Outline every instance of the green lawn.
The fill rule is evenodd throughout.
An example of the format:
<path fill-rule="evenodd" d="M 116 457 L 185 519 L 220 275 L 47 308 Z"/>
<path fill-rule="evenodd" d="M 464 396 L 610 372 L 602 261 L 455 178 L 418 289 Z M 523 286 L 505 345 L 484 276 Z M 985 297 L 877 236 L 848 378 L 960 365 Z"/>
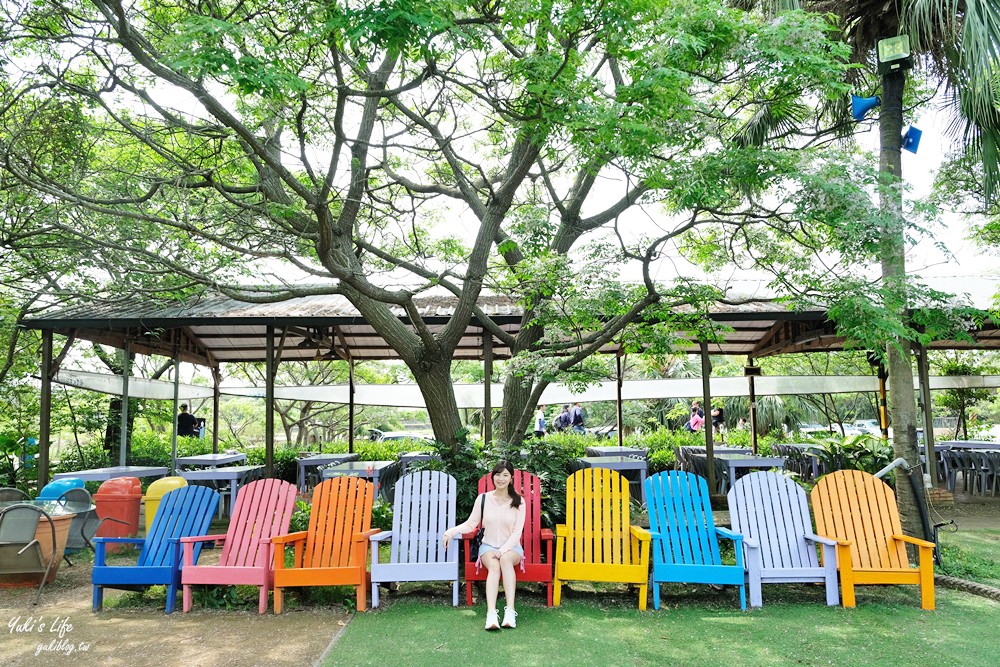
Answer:
<path fill-rule="evenodd" d="M 1000 587 L 1000 530 L 981 529 L 972 531 L 959 531 L 955 533 L 940 533 L 939 538 L 942 550 L 942 565 L 936 569 L 940 573 L 974 581 L 996 587 Z"/>
<path fill-rule="evenodd" d="M 857 609 L 826 608 L 820 586 L 765 586 L 765 608 L 741 613 L 734 590 L 714 591 L 705 587 L 670 586 L 666 588 L 662 611 L 637 612 L 633 596 L 622 589 L 614 593 L 571 592 L 561 608 L 547 608 L 536 593 L 519 607 L 518 629 L 489 633 L 483 630 L 485 606 L 451 608 L 447 588 L 430 598 L 419 595 L 389 595 L 380 611 L 357 614 L 327 658 L 326 666 L 368 664 L 378 655 L 400 665 L 560 665 L 821 665 L 995 665 L 996 640 L 992 633 L 982 631 L 1000 623 L 1000 603 L 938 587 L 936 612 L 921 612 L 917 587 L 859 587 Z"/>

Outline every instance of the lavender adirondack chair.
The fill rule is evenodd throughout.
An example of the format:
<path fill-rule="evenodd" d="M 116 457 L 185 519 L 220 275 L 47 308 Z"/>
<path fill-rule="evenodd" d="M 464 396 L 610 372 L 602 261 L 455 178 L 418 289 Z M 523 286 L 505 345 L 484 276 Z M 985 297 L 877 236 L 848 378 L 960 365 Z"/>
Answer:
<path fill-rule="evenodd" d="M 183 612 L 189 612 L 192 605 L 192 585 L 199 584 L 230 585 L 251 585 L 259 587 L 259 614 L 267 611 L 269 589 L 273 589 L 273 547 L 270 542 L 271 536 L 287 534 L 295 503 L 296 489 L 294 484 L 276 479 L 261 479 L 239 489 L 234 510 L 225 536 L 218 535 L 181 538 L 183 553 L 182 585 L 183 589 Z M 218 565 L 197 565 L 196 544 L 212 541 L 223 545 Z"/>
<path fill-rule="evenodd" d="M 827 605 L 834 606 L 839 605 L 836 546 L 836 541 L 815 534 L 809 511 L 805 490 L 788 477 L 772 472 L 755 472 L 738 479 L 728 493 L 728 503 L 733 531 L 743 534 L 744 561 L 747 565 L 751 607 L 762 607 L 762 583 L 825 583 Z M 823 548 L 823 565 L 818 561 L 816 544 Z"/>
<path fill-rule="evenodd" d="M 453 540 L 446 551 L 442 545 L 442 533 L 456 523 L 456 480 L 441 471 L 420 471 L 404 475 L 397 481 L 393 506 L 393 522 L 391 531 L 383 531 L 372 536 L 371 577 L 372 608 L 379 607 L 379 584 L 384 582 L 405 581 L 451 581 L 453 585 L 453 606 L 458 606 L 459 594 L 459 563 L 458 540 Z M 390 559 L 384 563 L 379 561 L 379 543 L 391 539 Z"/>

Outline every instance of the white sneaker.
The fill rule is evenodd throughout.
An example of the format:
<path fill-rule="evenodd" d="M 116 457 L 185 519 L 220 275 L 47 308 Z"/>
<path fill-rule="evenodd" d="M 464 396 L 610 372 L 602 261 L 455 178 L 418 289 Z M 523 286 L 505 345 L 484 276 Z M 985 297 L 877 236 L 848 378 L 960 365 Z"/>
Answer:
<path fill-rule="evenodd" d="M 501 626 L 505 628 L 516 628 L 516 621 L 517 613 L 514 609 L 509 607 L 505 607 L 503 621 Z"/>
<path fill-rule="evenodd" d="M 486 617 L 485 630 L 499 630 L 500 628 L 498 615 L 497 611 L 488 611 Z"/>

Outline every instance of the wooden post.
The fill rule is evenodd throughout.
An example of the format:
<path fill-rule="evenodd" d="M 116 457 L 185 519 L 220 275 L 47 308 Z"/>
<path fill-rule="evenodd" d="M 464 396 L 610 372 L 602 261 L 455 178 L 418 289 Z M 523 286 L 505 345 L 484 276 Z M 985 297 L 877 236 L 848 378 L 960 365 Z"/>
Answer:
<path fill-rule="evenodd" d="M 179 376 L 180 366 L 180 351 L 179 344 L 175 342 L 173 360 L 174 379 L 173 394 L 173 405 L 174 423 L 172 432 L 171 447 L 171 474 L 176 474 L 177 443 L 179 423 L 179 388 L 180 380 Z"/>
<path fill-rule="evenodd" d="M 757 421 L 756 410 L 755 379 L 755 375 L 748 375 L 749 402 L 749 423 L 751 434 L 752 453 L 757 456 L 758 450 Z M 753 357 L 748 357 L 748 364 L 753 366 Z"/>
<path fill-rule="evenodd" d="M 715 477 L 714 454 L 714 435 L 710 426 L 711 398 L 710 378 L 711 374 L 711 364 L 708 353 L 708 342 L 700 341 L 703 393 L 705 420 L 703 427 L 706 437 L 707 480 L 710 495 L 715 494 L 717 489 Z"/>
<path fill-rule="evenodd" d="M 353 357 L 348 357 L 349 371 L 349 432 L 348 436 L 349 446 L 349 453 L 354 453 L 355 423 L 355 383 L 354 362 Z"/>
<path fill-rule="evenodd" d="M 622 356 L 620 352 L 616 355 L 617 379 L 617 414 L 618 446 L 623 447 L 623 403 L 622 399 L 623 371 Z"/>
<path fill-rule="evenodd" d="M 219 449 L 219 440 L 220 406 L 221 392 L 220 388 L 221 380 L 221 373 L 217 365 L 211 369 L 213 377 L 213 453 L 218 453 Z"/>
<path fill-rule="evenodd" d="M 51 432 L 51 397 L 53 333 L 50 329 L 42 330 L 41 367 L 40 419 L 37 463 L 38 487 L 39 491 L 48 483 L 49 475 L 49 463 Z"/>
<path fill-rule="evenodd" d="M 265 445 L 266 449 L 265 460 L 265 477 L 273 477 L 274 461 L 274 385 L 276 373 L 274 337 L 274 325 L 266 325 L 266 367 L 265 372 L 266 378 L 265 401 L 266 405 L 265 424 Z"/>
<path fill-rule="evenodd" d="M 129 404 L 129 381 L 131 370 L 131 360 L 132 356 L 130 339 L 126 338 L 124 342 L 123 386 L 122 397 L 120 439 L 119 466 L 125 466 L 128 438 Z"/>
<path fill-rule="evenodd" d="M 492 403 L 491 390 L 493 367 L 493 359 L 492 334 L 484 329 L 483 334 L 484 374 L 484 395 L 483 420 L 483 434 L 484 444 L 488 446 L 492 441 Z"/>
<path fill-rule="evenodd" d="M 931 487 L 938 487 L 937 472 L 937 456 L 934 445 L 933 419 L 930 384 L 928 351 L 926 347 L 920 345 L 917 349 L 917 363 L 918 379 L 920 387 L 921 401 L 923 405 L 924 437 L 924 443 L 925 459 Z"/>

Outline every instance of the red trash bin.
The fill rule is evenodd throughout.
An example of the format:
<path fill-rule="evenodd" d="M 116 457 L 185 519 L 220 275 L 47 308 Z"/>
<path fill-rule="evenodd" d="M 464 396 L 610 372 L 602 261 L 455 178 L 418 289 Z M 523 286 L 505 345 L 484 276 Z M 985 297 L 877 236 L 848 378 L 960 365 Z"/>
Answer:
<path fill-rule="evenodd" d="M 112 518 L 125 522 L 126 525 L 112 521 L 102 522 L 97 532 L 98 537 L 134 537 L 138 535 L 139 523 L 140 502 L 142 495 L 140 479 L 133 477 L 120 477 L 103 482 L 93 497 L 96 505 L 96 512 L 99 518 Z M 106 549 L 107 554 L 132 549 L 132 545 L 118 544 L 107 544 Z"/>

